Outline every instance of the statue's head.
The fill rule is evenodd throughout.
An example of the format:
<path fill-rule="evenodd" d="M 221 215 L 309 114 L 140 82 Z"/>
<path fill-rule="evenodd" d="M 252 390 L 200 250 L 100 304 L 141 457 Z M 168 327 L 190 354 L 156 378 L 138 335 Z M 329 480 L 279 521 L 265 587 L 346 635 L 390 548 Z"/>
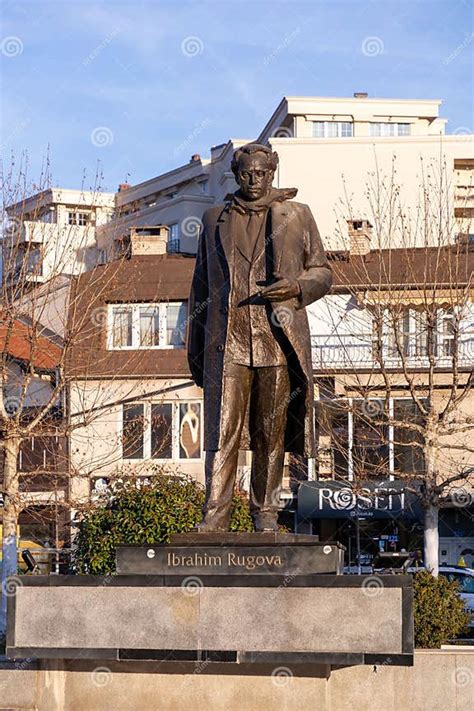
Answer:
<path fill-rule="evenodd" d="M 278 164 L 278 155 L 266 146 L 260 144 L 252 143 L 239 148 L 234 152 L 231 167 L 242 194 L 248 201 L 255 201 L 265 196 L 269 191 L 272 185 L 274 174 Z"/>

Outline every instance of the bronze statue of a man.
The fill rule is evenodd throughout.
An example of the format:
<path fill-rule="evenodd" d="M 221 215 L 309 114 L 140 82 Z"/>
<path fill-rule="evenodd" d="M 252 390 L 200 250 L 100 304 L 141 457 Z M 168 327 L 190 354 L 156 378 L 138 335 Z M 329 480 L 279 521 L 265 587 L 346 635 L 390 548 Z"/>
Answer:
<path fill-rule="evenodd" d="M 316 224 L 307 205 L 288 201 L 296 195 L 297 189 L 279 189 L 271 187 L 279 156 L 264 145 L 248 144 L 235 151 L 231 166 L 240 189 L 228 196 L 225 204 L 208 210 L 203 217 L 189 306 L 188 361 L 194 381 L 204 388 L 204 447 L 206 451 L 206 501 L 201 531 L 228 531 L 239 449 L 253 449 L 250 496 L 250 508 L 256 531 L 277 531 L 278 501 L 282 478 L 285 451 L 314 457 L 313 383 L 309 326 L 304 307 L 325 295 L 331 287 L 331 274 Z"/>

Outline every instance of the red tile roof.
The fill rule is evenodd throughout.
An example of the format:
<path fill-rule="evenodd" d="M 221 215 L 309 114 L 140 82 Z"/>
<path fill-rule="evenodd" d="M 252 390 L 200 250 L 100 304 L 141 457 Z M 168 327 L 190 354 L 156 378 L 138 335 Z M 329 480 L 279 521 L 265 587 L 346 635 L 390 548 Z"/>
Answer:
<path fill-rule="evenodd" d="M 61 353 L 61 348 L 51 340 L 40 332 L 40 327 L 29 326 L 19 319 L 13 319 L 7 316 L 0 316 L 0 346 L 3 352 L 12 358 L 33 364 L 36 369 L 53 370 L 58 364 Z"/>

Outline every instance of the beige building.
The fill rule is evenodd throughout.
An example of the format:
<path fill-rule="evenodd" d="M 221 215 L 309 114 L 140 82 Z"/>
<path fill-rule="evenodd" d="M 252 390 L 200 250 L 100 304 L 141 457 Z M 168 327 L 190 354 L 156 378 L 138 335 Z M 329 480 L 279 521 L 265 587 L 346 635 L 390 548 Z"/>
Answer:
<path fill-rule="evenodd" d="M 400 205 L 415 218 L 418 206 L 423 197 L 422 182 L 434 192 L 437 188 L 436 174 L 445 165 L 441 190 L 449 202 L 450 213 L 464 211 L 466 223 L 464 231 L 468 231 L 474 203 L 473 171 L 474 145 L 472 135 L 445 135 L 447 119 L 438 117 L 441 100 L 372 99 L 363 94 L 357 94 L 352 98 L 284 97 L 259 136 L 252 139 L 230 139 L 227 143 L 211 148 L 210 157 L 205 159 L 195 154 L 189 163 L 170 172 L 134 186 L 126 186 L 117 194 L 117 216 L 123 216 L 100 231 L 99 242 L 105 246 L 111 241 L 110 236 L 133 224 L 165 224 L 170 228 L 170 249 L 192 253 L 196 251 L 198 228 L 203 212 L 212 205 L 222 203 L 227 193 L 237 188 L 230 167 L 233 152 L 239 146 L 252 140 L 269 144 L 278 152 L 280 160 L 274 183 L 279 187 L 298 187 L 297 200 L 308 204 L 313 211 L 325 245 L 329 249 L 347 248 L 349 240 L 346 225 L 346 218 L 373 220 L 373 207 L 367 197 L 367 185 L 375 186 L 377 176 L 386 191 L 400 187 Z M 374 231 L 373 238 L 377 245 L 385 236 Z"/>
<path fill-rule="evenodd" d="M 2 252 L 4 273 L 11 276 L 16 281 L 38 285 L 62 274 L 74 275 L 90 269 L 98 263 L 99 255 L 95 236 L 96 228 L 108 222 L 113 216 L 115 208 L 115 195 L 111 193 L 51 188 L 7 207 L 9 223 L 3 233 Z"/>
<path fill-rule="evenodd" d="M 108 263 L 80 276 L 73 286 L 69 327 L 76 332 L 68 363 L 68 399 L 72 424 L 78 416 L 84 425 L 71 431 L 70 441 L 71 463 L 71 502 L 76 505 L 86 502 L 103 484 L 128 473 L 138 477 L 150 475 L 155 466 L 188 474 L 203 483 L 202 392 L 191 380 L 187 365 L 185 342 L 187 322 L 187 302 L 195 259 L 178 254 L 166 254 L 166 243 L 147 244 L 148 238 L 136 231 L 131 234 L 130 258 Z"/>
<path fill-rule="evenodd" d="M 234 149 L 252 140 L 269 144 L 279 153 L 280 162 L 275 181 L 276 187 L 298 187 L 297 200 L 310 205 L 327 249 L 344 249 L 349 245 L 346 219 L 369 220 L 375 225 L 372 237 L 376 247 L 388 237 L 377 228 L 372 201 L 366 192 L 399 190 L 399 206 L 415 224 L 419 206 L 423 199 L 423 185 L 433 195 L 441 191 L 448 205 L 449 214 L 457 216 L 458 222 L 452 225 L 453 240 L 457 229 L 469 234 L 474 204 L 473 170 L 474 146 L 472 135 L 446 135 L 447 119 L 439 117 L 440 100 L 376 99 L 358 92 L 351 98 L 317 97 L 284 97 L 258 136 L 231 140 L 210 149 L 209 158 L 193 154 L 188 163 L 136 185 L 121 184 L 117 193 L 91 193 L 59 189 L 48 190 L 10 209 L 11 216 L 23 224 L 14 264 L 26 263 L 30 281 L 37 283 L 58 272 L 76 273 L 117 257 L 131 228 L 138 226 L 163 225 L 169 229 L 168 248 L 171 252 L 195 253 L 201 218 L 207 208 L 223 202 L 227 193 L 237 189 L 230 166 Z M 390 234 L 391 244 L 403 242 L 403 234 Z"/>

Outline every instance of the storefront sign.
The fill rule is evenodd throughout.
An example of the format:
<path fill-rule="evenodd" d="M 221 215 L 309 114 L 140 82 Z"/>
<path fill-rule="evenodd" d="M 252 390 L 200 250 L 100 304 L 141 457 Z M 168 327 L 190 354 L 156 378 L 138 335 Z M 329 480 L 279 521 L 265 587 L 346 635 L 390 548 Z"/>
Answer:
<path fill-rule="evenodd" d="M 301 483 L 298 494 L 298 512 L 301 517 L 309 518 L 397 518 L 420 519 L 422 514 L 418 498 L 412 492 L 406 492 L 402 483 L 393 481 L 373 482 L 367 482 L 356 487 L 349 482 L 340 482 L 332 481 L 310 481 Z"/>

